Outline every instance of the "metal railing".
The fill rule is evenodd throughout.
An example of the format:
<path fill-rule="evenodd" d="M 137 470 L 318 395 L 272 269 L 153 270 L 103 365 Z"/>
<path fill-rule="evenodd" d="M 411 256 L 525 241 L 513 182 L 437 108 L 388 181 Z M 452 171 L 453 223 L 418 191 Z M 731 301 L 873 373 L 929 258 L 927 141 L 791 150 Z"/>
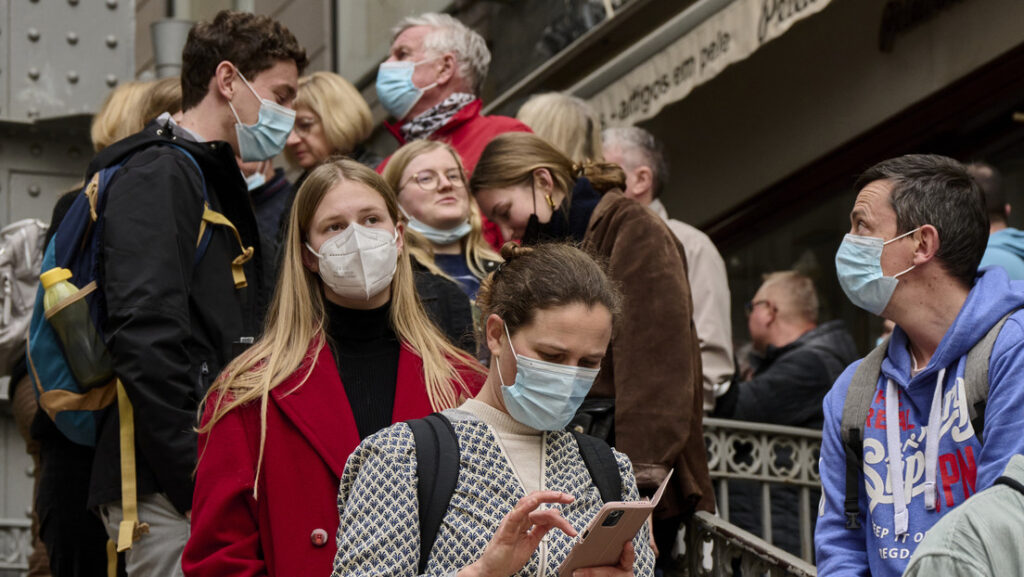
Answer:
<path fill-rule="evenodd" d="M 687 529 L 687 551 L 703 551 L 702 555 L 689 555 L 688 567 L 690 575 L 732 575 L 734 562 L 745 576 L 768 574 L 799 576 L 816 575 L 813 559 L 813 515 L 816 507 L 811 498 L 820 490 L 820 479 L 817 468 L 821 441 L 821 431 L 767 424 L 705 418 L 703 422 L 710 476 L 715 487 L 720 518 L 706 513 L 696 514 Z M 786 521 L 799 527 L 800 558 L 773 545 L 773 496 L 796 499 L 796 511 L 783 511 L 782 515 L 793 515 Z M 729 522 L 732 492 L 745 482 L 747 489 L 743 504 L 748 512 L 753 511 L 760 517 L 760 537 Z M 777 509 L 775 521 L 779 521 Z"/>
<path fill-rule="evenodd" d="M 28 554 L 31 550 L 30 519 L 0 519 L 0 577 L 22 575 L 28 568 Z"/>

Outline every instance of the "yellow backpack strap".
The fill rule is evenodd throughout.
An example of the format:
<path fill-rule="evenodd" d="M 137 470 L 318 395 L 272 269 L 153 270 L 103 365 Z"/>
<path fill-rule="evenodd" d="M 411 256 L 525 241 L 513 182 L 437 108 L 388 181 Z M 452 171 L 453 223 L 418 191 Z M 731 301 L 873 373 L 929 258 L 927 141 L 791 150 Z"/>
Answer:
<path fill-rule="evenodd" d="M 239 232 L 230 220 L 222 214 L 211 209 L 208 205 L 204 205 L 204 209 L 197 242 L 197 247 L 199 246 L 206 231 L 207 224 L 227 227 L 232 231 L 241 249 L 241 254 L 232 261 L 232 273 L 236 289 L 247 287 L 247 282 L 244 271 L 244 264 L 251 260 L 254 253 L 253 246 L 246 247 L 243 242 Z"/>
<path fill-rule="evenodd" d="M 133 408 L 120 379 L 116 382 L 120 423 L 121 487 L 122 497 L 121 502 L 123 517 L 120 523 L 117 544 L 117 552 L 122 552 L 132 548 L 134 542 L 139 540 L 142 535 L 149 532 L 149 524 L 140 522 L 138 517 L 137 498 L 136 469 L 134 439 L 134 425 Z"/>

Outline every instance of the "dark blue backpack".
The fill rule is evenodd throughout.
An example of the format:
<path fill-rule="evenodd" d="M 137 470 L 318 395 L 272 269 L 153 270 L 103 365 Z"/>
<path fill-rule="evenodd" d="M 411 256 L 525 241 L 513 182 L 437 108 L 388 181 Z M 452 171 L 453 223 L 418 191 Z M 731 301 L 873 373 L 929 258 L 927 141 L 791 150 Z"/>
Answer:
<path fill-rule="evenodd" d="M 41 406 L 67 438 L 80 445 L 95 446 L 97 438 L 97 413 L 114 403 L 118 397 L 114 379 L 104 385 L 84 391 L 72 374 L 58 336 L 45 317 L 43 303 L 44 289 L 39 285 L 30 326 L 27 359 L 31 378 Z M 101 264 L 98 259 L 104 223 L 103 215 L 106 204 L 108 183 L 128 159 L 130 155 L 116 164 L 102 169 L 95 174 L 75 199 L 46 248 L 41 268 L 44 272 L 56 267 L 69 269 L 72 273 L 70 282 L 80 289 L 68 299 L 86 299 L 94 326 L 102 338 L 107 314 L 102 287 L 97 282 Z M 193 264 L 198 263 L 205 253 L 212 235 L 212 228 L 208 224 L 233 227 L 226 218 L 210 209 L 203 173 L 194 157 L 182 147 L 169 143 L 155 143 L 176 148 L 188 158 L 199 173 L 203 188 L 204 213 Z M 251 257 L 252 249 L 243 247 L 242 264 Z M 243 273 L 240 286 L 245 286 Z"/>

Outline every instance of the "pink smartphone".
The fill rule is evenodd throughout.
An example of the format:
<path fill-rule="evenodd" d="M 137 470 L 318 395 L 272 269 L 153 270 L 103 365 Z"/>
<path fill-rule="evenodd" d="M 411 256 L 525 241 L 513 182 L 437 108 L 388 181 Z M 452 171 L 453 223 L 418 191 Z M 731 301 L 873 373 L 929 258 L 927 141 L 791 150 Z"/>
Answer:
<path fill-rule="evenodd" d="M 624 544 L 633 539 L 656 507 L 673 471 L 670 471 L 650 501 L 614 502 L 605 503 L 595 517 L 579 535 L 577 542 L 559 568 L 559 577 L 571 577 L 576 569 L 613 565 L 618 564 Z"/>

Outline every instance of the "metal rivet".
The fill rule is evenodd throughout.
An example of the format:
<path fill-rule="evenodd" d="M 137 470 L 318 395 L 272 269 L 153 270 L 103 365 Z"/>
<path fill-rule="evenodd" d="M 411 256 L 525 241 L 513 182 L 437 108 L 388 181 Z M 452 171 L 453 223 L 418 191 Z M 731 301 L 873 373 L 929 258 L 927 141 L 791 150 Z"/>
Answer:
<path fill-rule="evenodd" d="M 69 83 L 75 84 L 79 81 L 79 76 L 77 72 L 75 71 L 69 71 L 67 74 L 67 79 Z"/>
<path fill-rule="evenodd" d="M 159 136 L 163 134 L 163 133 L 162 129 L 158 129 L 156 132 L 157 135 Z"/>
<path fill-rule="evenodd" d="M 117 0 L 106 0 L 106 6 L 110 9 L 116 9 L 118 4 Z"/>
<path fill-rule="evenodd" d="M 68 32 L 66 37 L 67 41 L 70 45 L 75 45 L 77 44 L 79 39 L 77 34 L 74 32 Z"/>
<path fill-rule="evenodd" d="M 38 29 L 34 28 L 30 28 L 27 32 L 28 40 L 35 42 L 39 40 L 41 35 Z"/>
<path fill-rule="evenodd" d="M 28 74 L 29 78 L 33 80 L 37 80 L 40 76 L 40 72 L 38 68 L 34 67 L 33 67 L 28 70 Z"/>
<path fill-rule="evenodd" d="M 116 76 L 112 74 L 108 74 L 106 78 L 106 83 L 109 87 L 113 87 L 118 84 L 118 80 Z"/>
<path fill-rule="evenodd" d="M 28 187 L 28 192 L 29 196 L 34 197 L 38 197 L 41 193 L 41 187 L 38 185 L 32 185 Z"/>
<path fill-rule="evenodd" d="M 116 37 L 112 35 L 108 35 L 105 40 L 106 44 L 109 48 L 114 48 L 118 45 L 118 41 Z"/>
<path fill-rule="evenodd" d="M 30 153 L 34 156 L 38 156 L 42 154 L 42 147 L 38 144 L 33 144 L 30 148 Z M 35 109 L 29 110 L 29 115 L 33 115 L 33 112 L 38 113 Z"/>
<path fill-rule="evenodd" d="M 79 4 L 79 0 L 68 0 L 69 5 L 73 6 L 77 6 Z"/>

